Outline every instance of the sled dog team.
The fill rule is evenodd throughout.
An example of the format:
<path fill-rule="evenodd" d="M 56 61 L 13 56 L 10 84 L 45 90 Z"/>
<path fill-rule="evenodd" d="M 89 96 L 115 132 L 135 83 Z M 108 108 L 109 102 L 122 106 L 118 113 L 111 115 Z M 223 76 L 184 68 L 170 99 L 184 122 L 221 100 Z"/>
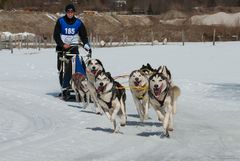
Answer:
<path fill-rule="evenodd" d="M 141 68 L 133 71 L 132 72 L 129 77 L 129 85 L 136 108 L 138 114 L 141 122 L 148 119 L 148 113 L 150 106 L 153 107 L 156 112 L 159 121 L 163 123 L 164 133 L 165 136 L 169 137 L 169 131 L 173 131 L 173 116 L 176 112 L 176 103 L 177 99 L 180 94 L 180 88 L 173 84 L 171 74 L 166 66 L 161 66 L 157 69 L 153 69 L 150 64 L 141 66 Z M 97 114 L 105 113 L 107 117 L 113 124 L 113 131 L 117 133 L 119 129 L 117 125 L 125 126 L 127 118 L 125 100 L 126 102 L 126 92 L 124 86 L 122 85 L 113 78 L 109 72 L 106 72 L 100 60 L 96 59 L 91 59 L 86 62 L 86 71 L 87 79 L 84 75 L 78 74 L 74 74 L 72 77 L 72 87 L 75 92 L 76 100 L 83 102 L 83 107 L 86 108 L 91 100 L 95 105 Z"/>

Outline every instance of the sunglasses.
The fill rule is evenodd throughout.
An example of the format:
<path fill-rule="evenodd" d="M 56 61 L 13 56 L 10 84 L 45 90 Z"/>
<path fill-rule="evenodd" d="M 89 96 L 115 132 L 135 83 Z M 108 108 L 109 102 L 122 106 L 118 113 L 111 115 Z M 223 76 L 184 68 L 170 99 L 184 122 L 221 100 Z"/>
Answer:
<path fill-rule="evenodd" d="M 73 13 L 75 12 L 71 9 L 67 10 L 67 13 Z"/>

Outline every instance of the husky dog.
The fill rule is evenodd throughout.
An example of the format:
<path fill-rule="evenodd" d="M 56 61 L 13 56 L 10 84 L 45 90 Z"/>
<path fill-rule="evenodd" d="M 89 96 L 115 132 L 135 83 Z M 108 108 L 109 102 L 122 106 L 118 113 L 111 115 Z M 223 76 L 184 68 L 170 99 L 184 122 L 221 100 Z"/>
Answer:
<path fill-rule="evenodd" d="M 86 66 L 86 73 L 88 81 L 87 86 L 89 90 L 91 98 L 94 103 L 96 108 L 96 112 L 97 114 L 101 114 L 102 110 L 101 106 L 98 103 L 97 99 L 96 90 L 94 86 L 95 78 L 98 72 L 103 71 L 105 71 L 103 65 L 101 61 L 97 59 L 91 59 L 87 61 Z"/>
<path fill-rule="evenodd" d="M 154 73 L 149 79 L 149 96 L 150 104 L 152 105 L 156 112 L 159 120 L 163 122 L 163 127 L 165 131 L 165 135 L 169 138 L 169 131 L 173 131 L 173 118 L 174 108 L 176 111 L 176 101 L 180 94 L 180 90 L 179 87 L 175 86 L 171 86 L 168 79 L 161 73 Z"/>
<path fill-rule="evenodd" d="M 148 65 L 142 65 L 142 67 L 140 69 L 141 74 L 145 76 L 147 76 L 147 78 L 148 78 L 157 71 L 155 70 L 157 69 L 153 69 L 151 65 L 148 63 L 146 64 Z"/>
<path fill-rule="evenodd" d="M 114 130 L 114 132 L 118 132 L 117 127 L 117 121 L 116 116 L 119 116 L 121 120 L 120 125 L 125 127 L 126 123 L 126 106 L 125 108 L 126 95 L 124 87 L 119 83 L 114 80 L 109 72 L 100 71 L 96 76 L 95 81 L 95 86 L 97 94 L 97 98 L 99 103 L 107 117 L 113 122 Z"/>
<path fill-rule="evenodd" d="M 161 66 L 157 69 L 157 73 L 162 73 L 164 77 L 165 76 L 167 78 L 171 86 L 172 84 L 172 78 L 170 70 L 166 67 L 168 66 L 163 65 Z"/>
<path fill-rule="evenodd" d="M 86 108 L 90 102 L 90 93 L 87 86 L 87 81 L 88 83 L 86 76 L 82 75 L 84 74 L 78 73 L 74 73 L 72 76 L 71 82 L 71 86 L 75 93 L 75 97 L 77 102 L 82 102 L 84 103 L 83 108 Z"/>
<path fill-rule="evenodd" d="M 148 79 L 144 74 L 142 74 L 143 72 L 139 70 L 136 70 L 132 72 L 129 77 L 129 84 L 133 99 L 136 106 L 137 111 L 140 118 L 140 121 L 144 122 L 144 119 L 148 119 L 149 98 L 148 93 L 148 88 L 149 84 Z"/>

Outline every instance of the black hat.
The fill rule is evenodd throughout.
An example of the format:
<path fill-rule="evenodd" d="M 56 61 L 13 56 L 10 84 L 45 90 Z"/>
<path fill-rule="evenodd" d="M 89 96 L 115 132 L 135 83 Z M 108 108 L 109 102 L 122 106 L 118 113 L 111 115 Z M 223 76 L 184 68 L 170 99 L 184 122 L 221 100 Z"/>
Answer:
<path fill-rule="evenodd" d="M 75 13 L 75 8 L 73 4 L 68 4 L 65 8 L 65 12 L 66 12 L 70 9 L 72 9 Z"/>

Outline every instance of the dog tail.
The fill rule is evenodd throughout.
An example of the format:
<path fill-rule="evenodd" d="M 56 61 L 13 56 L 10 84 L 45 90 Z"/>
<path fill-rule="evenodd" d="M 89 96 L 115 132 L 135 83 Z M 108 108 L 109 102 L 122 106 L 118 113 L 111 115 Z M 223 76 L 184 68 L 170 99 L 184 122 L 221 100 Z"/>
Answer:
<path fill-rule="evenodd" d="M 180 96 L 181 92 L 180 88 L 177 86 L 175 85 L 171 87 L 172 97 L 172 102 L 173 110 L 173 114 L 176 114 L 176 102 L 178 97 Z"/>

